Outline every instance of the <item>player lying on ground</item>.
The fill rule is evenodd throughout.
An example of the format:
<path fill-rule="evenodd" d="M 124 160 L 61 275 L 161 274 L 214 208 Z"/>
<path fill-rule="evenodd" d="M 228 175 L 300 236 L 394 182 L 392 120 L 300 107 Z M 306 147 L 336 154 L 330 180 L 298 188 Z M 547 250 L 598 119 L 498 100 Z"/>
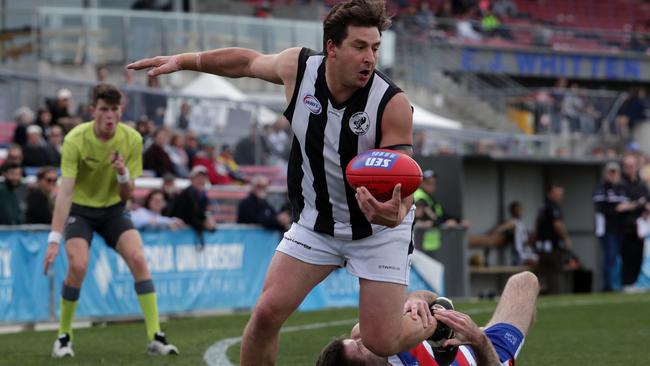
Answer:
<path fill-rule="evenodd" d="M 374 354 L 365 347 L 362 341 L 358 324 L 353 327 L 350 338 L 338 338 L 329 343 L 323 350 L 317 362 L 317 366 L 403 366 L 448 365 L 455 361 L 457 365 L 475 365 L 479 366 L 512 365 L 521 349 L 526 335 L 534 322 L 536 303 L 539 287 L 537 278 L 532 272 L 522 272 L 509 278 L 491 320 L 481 330 L 468 315 L 452 310 L 434 310 L 433 323 L 442 322 L 454 331 L 454 337 L 441 343 L 445 350 L 440 349 L 439 344 L 435 344 L 425 339 L 413 349 L 387 357 L 380 357 Z M 420 311 L 413 311 L 409 309 L 421 309 L 421 303 L 427 299 L 418 292 L 410 295 L 404 308 L 403 321 L 417 324 L 422 327 L 430 325 L 432 320 Z M 430 293 L 429 299 L 435 298 L 434 294 Z"/>

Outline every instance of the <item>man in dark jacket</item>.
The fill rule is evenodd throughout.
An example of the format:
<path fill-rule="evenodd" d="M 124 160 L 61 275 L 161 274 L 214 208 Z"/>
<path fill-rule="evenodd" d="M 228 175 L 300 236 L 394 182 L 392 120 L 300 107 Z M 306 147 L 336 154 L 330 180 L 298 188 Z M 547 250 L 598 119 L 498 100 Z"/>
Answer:
<path fill-rule="evenodd" d="M 4 165 L 2 172 L 5 181 L 0 182 L 0 225 L 16 225 L 24 223 L 25 204 L 24 201 L 25 196 L 24 189 L 22 182 L 22 167 L 14 163 Z"/>
<path fill-rule="evenodd" d="M 278 230 L 284 232 L 291 222 L 290 216 L 286 211 L 278 212 L 271 206 L 267 200 L 269 179 L 260 175 L 256 175 L 251 182 L 251 193 L 243 200 L 239 202 L 238 209 L 238 213 L 237 222 L 248 224 L 259 224 L 270 230 Z"/>
<path fill-rule="evenodd" d="M 210 231 L 215 229 L 216 225 L 211 215 L 208 214 L 209 200 L 206 190 L 208 182 L 207 170 L 204 166 L 196 165 L 190 173 L 191 185 L 186 188 L 174 199 L 169 214 L 174 217 L 178 217 L 200 234 L 206 230 Z"/>
<path fill-rule="evenodd" d="M 552 184 L 547 188 L 545 204 L 538 212 L 536 223 L 536 231 L 537 235 L 536 248 L 539 258 L 538 266 L 540 279 L 544 293 L 549 294 L 556 294 L 560 292 L 560 283 L 563 266 L 563 251 L 571 248 L 571 241 L 566 228 L 562 211 L 560 207 L 564 194 L 564 188 L 556 184 Z"/>
<path fill-rule="evenodd" d="M 56 169 L 52 167 L 42 167 L 37 174 L 37 178 L 36 187 L 30 188 L 27 194 L 26 202 L 27 206 L 26 217 L 26 223 L 31 224 L 50 224 L 52 219 L 52 214 L 54 203 L 53 189 L 56 187 L 57 177 Z"/>
<path fill-rule="evenodd" d="M 622 182 L 625 188 L 630 201 L 636 204 L 636 208 L 627 212 L 623 216 L 623 238 L 621 248 L 622 270 L 622 281 L 623 289 L 630 289 L 634 286 L 640 271 L 642 261 L 643 253 L 644 240 L 638 237 L 636 221 L 646 210 L 649 203 L 650 195 L 646 186 L 641 180 L 639 176 L 639 166 L 638 157 L 633 154 L 626 154 L 623 159 L 623 167 Z"/>
<path fill-rule="evenodd" d="M 630 201 L 625 188 L 621 183 L 621 176 L 619 163 L 611 162 L 605 166 L 603 177 L 603 181 L 593 195 L 593 201 L 595 206 L 596 218 L 596 235 L 600 240 L 603 253 L 603 291 L 607 292 L 611 291 L 618 290 L 620 286 L 618 282 L 617 263 L 620 257 L 621 245 L 623 238 L 623 213 L 636 209 L 636 204 Z"/>

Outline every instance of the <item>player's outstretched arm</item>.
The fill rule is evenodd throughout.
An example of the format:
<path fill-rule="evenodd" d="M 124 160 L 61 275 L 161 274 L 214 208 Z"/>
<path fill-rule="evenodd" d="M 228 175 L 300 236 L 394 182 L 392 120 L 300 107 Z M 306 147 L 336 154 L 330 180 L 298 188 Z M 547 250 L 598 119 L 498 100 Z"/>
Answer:
<path fill-rule="evenodd" d="M 485 334 L 476 324 L 469 315 L 452 310 L 436 310 L 434 316 L 437 320 L 441 321 L 454 330 L 454 338 L 445 341 L 444 346 L 458 346 L 462 344 L 470 345 L 474 351 L 477 361 L 477 365 L 482 366 L 501 366 L 499 358 L 492 344 L 489 339 Z"/>
<path fill-rule="evenodd" d="M 51 232 L 48 238 L 48 247 L 44 261 L 44 274 L 47 274 L 50 265 L 54 262 L 59 251 L 59 247 L 65 223 L 68 217 L 70 209 L 75 182 L 75 178 L 62 177 L 60 185 L 56 196 L 51 227 Z"/>
<path fill-rule="evenodd" d="M 148 75 L 153 76 L 171 73 L 182 70 L 198 71 L 232 78 L 247 77 L 257 78 L 278 84 L 290 85 L 289 81 L 295 78 L 296 70 L 300 48 L 291 48 L 276 54 L 266 55 L 250 49 L 240 48 L 223 48 L 215 50 L 180 54 L 168 56 L 158 56 L 137 61 L 127 65 L 127 68 L 138 70 L 149 69 Z"/>

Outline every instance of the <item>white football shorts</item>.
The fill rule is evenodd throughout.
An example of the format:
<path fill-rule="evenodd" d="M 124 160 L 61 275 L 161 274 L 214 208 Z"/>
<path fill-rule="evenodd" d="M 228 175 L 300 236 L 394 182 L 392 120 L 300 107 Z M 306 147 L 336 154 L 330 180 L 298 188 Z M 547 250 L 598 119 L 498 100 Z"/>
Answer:
<path fill-rule="evenodd" d="M 411 264 L 410 259 L 413 231 L 414 209 L 411 209 L 401 224 L 394 228 L 387 228 L 363 239 L 355 240 L 340 239 L 329 235 L 320 233 L 296 223 L 285 233 L 276 250 L 307 263 L 319 265 L 334 265 L 345 268 L 350 274 L 364 279 L 408 285 Z"/>

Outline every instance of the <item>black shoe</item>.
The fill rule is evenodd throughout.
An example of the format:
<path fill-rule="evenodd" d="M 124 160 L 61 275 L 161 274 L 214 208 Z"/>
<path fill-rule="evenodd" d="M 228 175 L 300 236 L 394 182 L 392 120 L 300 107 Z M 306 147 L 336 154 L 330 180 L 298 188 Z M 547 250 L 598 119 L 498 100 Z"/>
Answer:
<path fill-rule="evenodd" d="M 147 348 L 147 353 L 150 355 L 178 355 L 179 353 L 178 348 L 172 345 L 167 342 L 165 334 L 161 332 L 157 332 L 154 337 L 154 338 L 149 344 Z"/>
<path fill-rule="evenodd" d="M 433 335 L 428 340 L 429 344 L 431 345 L 436 363 L 440 366 L 450 366 L 454 361 L 459 348 L 455 346 L 449 347 L 443 347 L 444 342 L 448 339 L 454 338 L 454 331 L 441 321 L 437 321 L 438 323 Z M 445 297 L 439 297 L 431 304 L 430 308 L 433 315 L 435 309 L 455 310 L 451 300 Z"/>
<path fill-rule="evenodd" d="M 452 329 L 442 322 L 437 320 L 437 325 L 436 329 L 432 335 L 428 340 L 432 342 L 432 346 L 435 346 L 437 348 L 441 347 L 445 340 L 453 338 L 454 334 Z M 439 309 L 454 310 L 453 304 L 451 300 L 445 297 L 438 297 L 430 306 L 431 313 L 434 314 L 434 309 Z"/>

